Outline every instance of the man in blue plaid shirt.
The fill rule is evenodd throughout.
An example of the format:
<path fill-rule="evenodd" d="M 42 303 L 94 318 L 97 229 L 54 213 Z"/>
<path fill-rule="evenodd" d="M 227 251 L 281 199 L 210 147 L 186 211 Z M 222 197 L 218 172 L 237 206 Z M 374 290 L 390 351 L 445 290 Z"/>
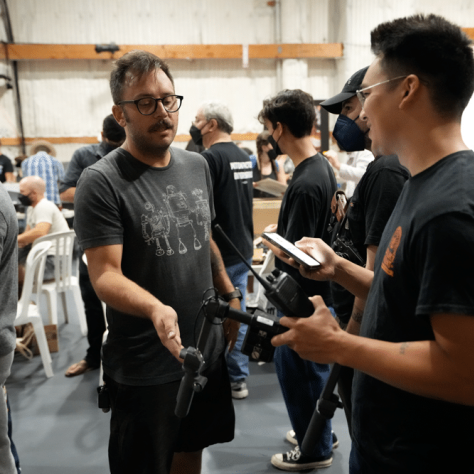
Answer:
<path fill-rule="evenodd" d="M 61 204 L 58 187 L 58 182 L 64 178 L 64 168 L 61 162 L 55 158 L 56 154 L 55 148 L 48 141 L 40 140 L 33 143 L 30 153 L 30 157 L 23 161 L 22 166 L 22 173 L 23 177 L 32 176 L 39 176 L 46 182 L 46 188 L 45 197 L 59 206 Z"/>

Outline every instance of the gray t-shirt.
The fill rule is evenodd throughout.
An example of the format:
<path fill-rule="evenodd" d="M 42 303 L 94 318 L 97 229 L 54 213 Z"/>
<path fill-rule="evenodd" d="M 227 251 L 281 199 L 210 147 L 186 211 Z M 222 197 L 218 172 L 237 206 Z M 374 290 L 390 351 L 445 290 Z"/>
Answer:
<path fill-rule="evenodd" d="M 14 350 L 16 343 L 16 335 L 14 327 L 14 322 L 17 313 L 18 293 L 18 259 L 17 255 L 18 249 L 17 239 L 18 231 L 18 223 L 14 207 L 10 198 L 7 192 L 2 184 L 0 184 L 0 356 L 4 356 L 10 353 Z"/>
<path fill-rule="evenodd" d="M 125 150 L 118 148 L 95 164 L 84 170 L 78 182 L 75 198 L 75 228 L 80 245 L 84 249 L 107 245 L 123 244 L 122 269 L 124 275 L 177 311 L 183 347 L 195 346 L 202 322 L 202 314 L 197 318 L 205 291 L 213 286 L 210 258 L 210 224 L 214 214 L 211 180 L 207 164 L 202 156 L 176 148 L 171 148 L 171 159 L 168 166 L 161 168 L 151 167 L 137 160 Z M 107 315 L 109 334 L 102 350 L 104 372 L 118 382 L 130 385 L 148 385 L 161 384 L 180 379 L 183 373 L 180 364 L 161 343 L 151 321 L 122 313 L 108 306 Z M 209 366 L 224 349 L 222 326 L 213 325 L 205 357 L 206 362 Z"/>

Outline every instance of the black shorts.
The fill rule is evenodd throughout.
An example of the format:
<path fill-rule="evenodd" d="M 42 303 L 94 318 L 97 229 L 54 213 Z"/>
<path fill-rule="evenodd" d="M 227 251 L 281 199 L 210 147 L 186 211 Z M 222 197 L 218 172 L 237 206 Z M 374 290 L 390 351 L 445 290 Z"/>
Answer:
<path fill-rule="evenodd" d="M 110 394 L 112 414 L 111 419 L 111 430 L 109 444 L 109 461 L 111 474 L 128 474 L 132 472 L 138 474 L 163 474 L 169 472 L 174 452 L 195 452 L 213 444 L 232 441 L 234 436 L 235 417 L 226 363 L 223 355 L 202 374 L 209 378 L 205 388 L 201 393 L 195 393 L 189 414 L 180 421 L 174 414 L 180 381 L 154 386 L 130 386 L 117 383 L 105 375 L 104 378 Z"/>

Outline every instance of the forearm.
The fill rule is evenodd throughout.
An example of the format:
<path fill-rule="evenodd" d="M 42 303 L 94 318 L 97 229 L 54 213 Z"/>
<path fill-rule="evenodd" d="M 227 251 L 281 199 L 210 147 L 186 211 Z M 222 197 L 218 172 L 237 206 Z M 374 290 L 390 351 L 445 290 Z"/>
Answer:
<path fill-rule="evenodd" d="M 153 295 L 126 277 L 122 274 L 112 270 L 105 271 L 96 277 L 91 276 L 91 281 L 98 297 L 109 306 L 124 313 L 142 318 L 151 319 L 151 315 L 157 310 L 164 305 Z"/>
<path fill-rule="evenodd" d="M 227 274 L 220 252 L 215 242 L 211 239 L 210 247 L 211 253 L 211 267 L 212 271 L 213 283 L 215 287 L 221 295 L 232 292 L 234 290 L 234 286 L 231 281 Z"/>
<path fill-rule="evenodd" d="M 468 405 L 474 405 L 474 380 L 469 372 L 454 364 L 452 360 L 436 341 L 424 341 L 393 343 L 365 338 L 343 333 L 343 342 L 339 345 L 335 357 L 335 361 L 342 365 L 354 368 L 397 388 L 422 396 Z"/>
<path fill-rule="evenodd" d="M 335 273 L 331 279 L 345 288 L 361 300 L 366 300 L 373 278 L 373 271 L 367 269 L 351 262 L 339 256 L 335 269 Z"/>
<path fill-rule="evenodd" d="M 74 202 L 74 198 L 76 189 L 75 187 L 71 187 L 64 191 L 65 192 L 60 193 L 60 197 L 61 201 L 66 202 Z"/>
<path fill-rule="evenodd" d="M 35 227 L 35 228 L 26 231 L 19 235 L 18 236 L 18 243 L 20 247 L 23 247 L 29 244 L 31 244 L 38 238 L 44 236 L 47 232 L 46 233 L 43 231 Z"/>
<path fill-rule="evenodd" d="M 347 326 L 346 331 L 350 334 L 359 335 L 362 320 L 365 307 L 365 300 L 355 296 L 351 317 Z"/>

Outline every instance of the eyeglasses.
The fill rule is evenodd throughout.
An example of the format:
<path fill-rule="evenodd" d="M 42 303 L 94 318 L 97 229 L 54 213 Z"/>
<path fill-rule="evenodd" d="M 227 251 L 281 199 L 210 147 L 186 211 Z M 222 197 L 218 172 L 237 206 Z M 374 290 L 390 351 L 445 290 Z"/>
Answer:
<path fill-rule="evenodd" d="M 179 95 L 170 95 L 163 98 L 159 98 L 147 97 L 135 100 L 120 101 L 117 105 L 120 105 L 128 103 L 134 103 L 136 106 L 138 111 L 143 115 L 149 115 L 153 114 L 156 110 L 159 102 L 161 102 L 163 107 L 167 112 L 172 113 L 177 112 L 181 106 L 184 97 Z"/>
<path fill-rule="evenodd" d="M 362 106 L 363 108 L 366 100 L 366 95 L 364 91 L 368 90 L 380 85 L 391 82 L 392 81 L 403 78 L 405 78 L 409 75 L 402 75 L 404 76 L 400 76 L 380 82 L 375 84 L 356 91 L 357 98 L 358 98 Z"/>

